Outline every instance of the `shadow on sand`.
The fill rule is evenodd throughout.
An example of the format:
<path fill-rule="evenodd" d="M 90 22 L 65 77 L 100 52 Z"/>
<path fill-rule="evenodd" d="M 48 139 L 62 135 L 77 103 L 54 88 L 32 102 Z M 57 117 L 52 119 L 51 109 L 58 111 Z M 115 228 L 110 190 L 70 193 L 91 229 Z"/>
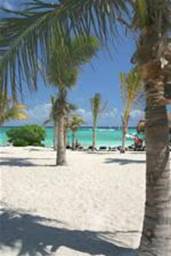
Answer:
<path fill-rule="evenodd" d="M 56 165 L 54 164 L 49 165 L 47 164 L 39 164 L 33 163 L 33 162 L 28 159 L 30 158 L 10 158 L 4 157 L 2 158 L 1 158 L 0 162 L 0 166 L 13 166 L 20 167 L 24 166 L 25 167 L 34 166 L 38 166 L 51 167 Z M 44 160 L 50 161 L 49 160 L 51 159 L 47 158 L 42 158 Z M 36 158 L 34 159 L 39 161 L 41 158 L 40 158 Z M 33 158 L 30 159 L 33 160 Z"/>
<path fill-rule="evenodd" d="M 0 210 L 0 250 L 5 246 L 15 249 L 18 242 L 20 242 L 21 246 L 17 255 L 15 256 L 22 256 L 26 255 L 33 256 L 39 255 L 43 256 L 52 255 L 53 252 L 57 252 L 58 249 L 62 246 L 69 248 L 78 252 L 86 253 L 92 255 L 119 256 L 134 256 L 137 254 L 134 250 L 118 247 L 111 243 L 106 241 L 98 236 L 105 234 L 105 232 L 100 232 L 88 231 L 70 230 L 61 228 L 51 227 L 49 223 L 45 225 L 40 222 L 46 222 L 51 220 L 41 217 L 37 216 L 33 216 L 29 214 L 25 214 L 14 211 L 8 210 L 4 208 Z"/>
<path fill-rule="evenodd" d="M 110 163 L 108 164 L 117 163 L 121 165 L 132 164 L 136 163 L 134 164 L 139 163 L 143 164 L 147 161 L 143 160 L 130 159 L 118 158 L 107 158 L 105 161 L 105 163 Z"/>

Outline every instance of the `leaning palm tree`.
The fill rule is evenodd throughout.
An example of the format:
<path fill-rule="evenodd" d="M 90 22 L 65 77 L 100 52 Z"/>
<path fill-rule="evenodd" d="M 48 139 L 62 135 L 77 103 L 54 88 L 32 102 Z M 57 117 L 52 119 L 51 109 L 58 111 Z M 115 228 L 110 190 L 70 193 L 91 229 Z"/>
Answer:
<path fill-rule="evenodd" d="M 105 40 L 116 34 L 117 20 L 129 29 L 133 28 L 132 24 L 128 24 L 128 19 L 125 19 L 125 15 L 129 10 L 133 10 L 134 17 L 133 24 L 138 32 L 139 43 L 137 52 L 134 57 L 134 61 L 140 68 L 144 84 L 147 106 L 146 116 L 147 122 L 146 134 L 147 156 L 147 187 L 145 217 L 143 232 L 139 253 L 139 255 L 159 256 L 166 256 L 170 255 L 171 241 L 171 225 L 169 221 L 170 215 L 170 196 L 171 192 L 170 177 L 168 143 L 168 125 L 165 104 L 169 102 L 164 97 L 164 88 L 168 83 L 168 69 L 170 62 L 170 52 L 167 39 L 168 33 L 170 29 L 170 0 L 121 0 L 88 0 L 84 1 L 78 0 L 62 0 L 53 5 L 45 2 L 33 0 L 26 10 L 20 13 L 15 12 L 12 18 L 11 14 L 0 21 L 0 32 L 1 36 L 0 43 L 0 74 L 3 82 L 1 86 L 1 90 L 5 90 L 7 85 L 9 85 L 19 77 L 17 74 L 26 79 L 31 88 L 36 86 L 36 76 L 39 69 L 38 60 L 46 63 L 49 49 L 49 41 L 57 34 L 59 38 L 63 38 L 63 29 L 67 30 L 68 40 L 68 46 L 73 35 L 78 35 L 81 33 L 88 35 L 93 31 L 100 39 Z M 14 98 L 16 85 L 12 87 Z M 38 52 L 37 45 L 41 46 Z M 133 8 L 128 8 L 130 3 Z"/>
<path fill-rule="evenodd" d="M 92 150 L 95 150 L 96 146 L 96 132 L 97 122 L 100 115 L 104 109 L 104 107 L 102 105 L 101 95 L 98 93 L 96 93 L 90 100 L 91 105 L 91 109 L 93 120 L 92 137 Z"/>
<path fill-rule="evenodd" d="M 48 82 L 52 85 L 58 87 L 58 97 L 56 102 L 57 104 L 56 118 L 57 124 L 57 156 L 56 165 L 66 165 L 66 152 L 65 129 L 65 120 L 67 113 L 67 98 L 68 92 L 76 83 L 77 78 L 80 66 L 81 66 L 85 63 L 87 63 L 96 52 L 98 50 L 99 46 L 98 40 L 94 37 L 85 37 L 81 36 L 76 38 L 70 42 L 70 46 L 68 50 L 63 46 L 67 43 L 65 39 L 63 41 L 63 45 L 56 37 L 52 42 L 50 55 L 48 59 L 47 74 Z"/>
<path fill-rule="evenodd" d="M 26 112 L 26 106 L 22 104 L 18 103 L 13 103 L 11 99 L 7 98 L 4 94 L 0 93 L 0 126 L 6 122 L 8 121 L 15 120 L 24 120 L 28 119 L 28 114 Z"/>
<path fill-rule="evenodd" d="M 76 133 L 78 129 L 79 129 L 82 124 L 84 124 L 84 120 L 81 116 L 77 115 L 76 115 L 72 116 L 72 117 L 69 123 L 69 127 L 72 132 L 72 149 L 75 150 L 76 146 Z"/>
<path fill-rule="evenodd" d="M 126 135 L 128 131 L 128 125 L 131 112 L 134 105 L 138 99 L 143 89 L 143 85 L 140 79 L 140 77 L 136 70 L 132 69 L 128 74 L 124 73 L 120 73 L 121 91 L 122 98 L 124 107 L 123 105 L 122 124 L 122 151 L 124 154 L 125 150 Z"/>

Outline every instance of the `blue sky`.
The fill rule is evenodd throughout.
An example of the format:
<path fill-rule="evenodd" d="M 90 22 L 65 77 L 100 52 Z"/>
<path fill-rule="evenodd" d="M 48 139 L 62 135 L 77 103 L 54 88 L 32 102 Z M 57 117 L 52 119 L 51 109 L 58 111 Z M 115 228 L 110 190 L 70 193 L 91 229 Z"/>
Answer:
<path fill-rule="evenodd" d="M 110 126 L 115 126 L 120 125 L 120 118 L 122 110 L 122 102 L 120 92 L 119 72 L 127 72 L 131 69 L 130 59 L 135 49 L 134 41 L 132 35 L 125 36 L 124 34 L 116 40 L 115 48 L 111 46 L 112 59 L 105 49 L 101 49 L 95 58 L 93 58 L 91 62 L 81 68 L 78 80 L 76 85 L 70 93 L 69 96 L 70 101 L 78 106 L 78 112 L 86 119 L 86 125 L 91 125 L 90 98 L 97 92 L 101 93 L 104 102 L 107 102 L 107 108 L 99 121 L 99 125 Z M 27 123 L 41 123 L 48 118 L 50 107 L 50 96 L 55 94 L 57 90 L 44 84 L 40 77 L 38 84 L 39 84 L 38 92 L 30 93 L 25 89 L 24 96 L 24 102 L 28 108 L 28 112 L 30 117 Z M 0 5 L 12 9 L 20 8 L 20 2 L 26 2 L 26 0 L 0 0 Z M 131 114 L 130 125 L 135 125 L 139 119 L 143 117 L 143 111 L 136 105 Z M 20 125 L 21 122 L 13 121 L 7 124 L 10 125 Z"/>

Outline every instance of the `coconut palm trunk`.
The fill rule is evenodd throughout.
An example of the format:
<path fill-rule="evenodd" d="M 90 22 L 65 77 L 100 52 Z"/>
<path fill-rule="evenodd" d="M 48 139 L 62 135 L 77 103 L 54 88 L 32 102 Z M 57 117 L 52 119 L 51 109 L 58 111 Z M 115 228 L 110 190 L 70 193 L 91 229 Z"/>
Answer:
<path fill-rule="evenodd" d="M 75 132 L 72 132 L 72 149 L 75 150 Z"/>
<path fill-rule="evenodd" d="M 67 128 L 65 128 L 64 135 L 64 140 L 65 146 L 66 146 L 68 142 L 67 141 Z"/>
<path fill-rule="evenodd" d="M 126 136 L 128 129 L 128 122 L 123 119 L 122 120 L 122 153 L 126 152 L 125 151 L 126 137 Z"/>
<path fill-rule="evenodd" d="M 66 149 L 64 137 L 65 131 L 65 126 L 64 128 L 65 122 L 65 118 L 63 114 L 64 113 L 59 113 L 58 116 L 58 122 L 57 137 L 58 141 L 57 142 L 57 157 L 56 164 L 59 165 L 65 165 L 66 163 Z"/>
<path fill-rule="evenodd" d="M 171 256 L 171 216 L 170 218 L 171 210 L 171 176 L 169 162 L 169 133 L 168 124 L 167 111 L 165 106 L 153 105 L 151 100 L 149 100 L 154 92 L 150 91 L 151 86 L 146 86 L 147 105 L 146 114 L 146 144 L 147 148 L 146 157 L 147 164 L 146 177 L 146 194 L 145 215 L 144 219 L 143 232 L 140 247 L 138 251 L 138 256 Z"/>
<path fill-rule="evenodd" d="M 58 109 L 56 113 L 57 117 L 56 119 L 57 121 L 57 155 L 56 164 L 61 166 L 66 164 L 66 153 L 65 136 L 65 117 L 66 101 L 66 97 L 67 93 L 65 89 L 61 88 L 59 90 L 58 107 L 57 105 Z"/>
<path fill-rule="evenodd" d="M 54 122 L 53 133 L 53 149 L 56 150 L 57 150 L 57 132 L 58 134 L 57 126 L 57 122 Z"/>
<path fill-rule="evenodd" d="M 93 152 L 96 148 L 96 124 L 94 124 L 93 127 L 92 140 L 93 141 L 92 146 L 92 148 Z"/>

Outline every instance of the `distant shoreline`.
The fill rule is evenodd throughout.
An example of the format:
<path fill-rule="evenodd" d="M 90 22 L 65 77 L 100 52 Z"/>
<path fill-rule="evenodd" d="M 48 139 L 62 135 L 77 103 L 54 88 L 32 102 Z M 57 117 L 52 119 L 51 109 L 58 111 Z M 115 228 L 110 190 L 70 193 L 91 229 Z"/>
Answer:
<path fill-rule="evenodd" d="M 117 127 L 111 127 L 101 126 L 97 128 L 96 141 L 96 146 L 98 147 L 102 146 L 113 147 L 111 148 L 121 146 L 122 140 L 122 132 L 121 128 Z M 92 127 L 90 126 L 86 126 L 79 128 L 76 134 L 76 137 L 79 144 L 86 148 L 87 148 L 92 145 Z M 53 141 L 54 131 L 53 127 L 49 126 L 45 127 L 46 135 L 46 137 L 43 143 L 46 147 L 52 147 L 53 145 Z M 0 129 L 0 145 L 5 145 L 9 142 L 6 135 L 6 131 L 12 128 L 18 127 L 20 126 L 5 126 L 1 128 Z M 72 132 L 69 130 L 67 133 L 67 144 L 70 145 L 72 144 Z M 132 138 L 127 138 L 126 142 L 126 146 L 130 146 L 134 144 L 134 142 Z M 135 128 L 129 128 L 128 133 L 130 134 L 134 134 L 137 132 Z"/>
<path fill-rule="evenodd" d="M 97 129 L 121 129 L 121 127 L 119 126 L 101 126 L 97 127 Z M 24 123 L 23 125 L 11 126 L 1 126 L 0 128 L 14 128 L 24 126 Z M 92 126 L 81 126 L 80 129 L 92 129 Z M 45 126 L 41 124 L 38 125 L 45 127 L 46 128 L 53 128 L 53 126 Z M 135 129 L 137 128 L 133 126 L 131 126 L 127 128 L 131 129 Z"/>

